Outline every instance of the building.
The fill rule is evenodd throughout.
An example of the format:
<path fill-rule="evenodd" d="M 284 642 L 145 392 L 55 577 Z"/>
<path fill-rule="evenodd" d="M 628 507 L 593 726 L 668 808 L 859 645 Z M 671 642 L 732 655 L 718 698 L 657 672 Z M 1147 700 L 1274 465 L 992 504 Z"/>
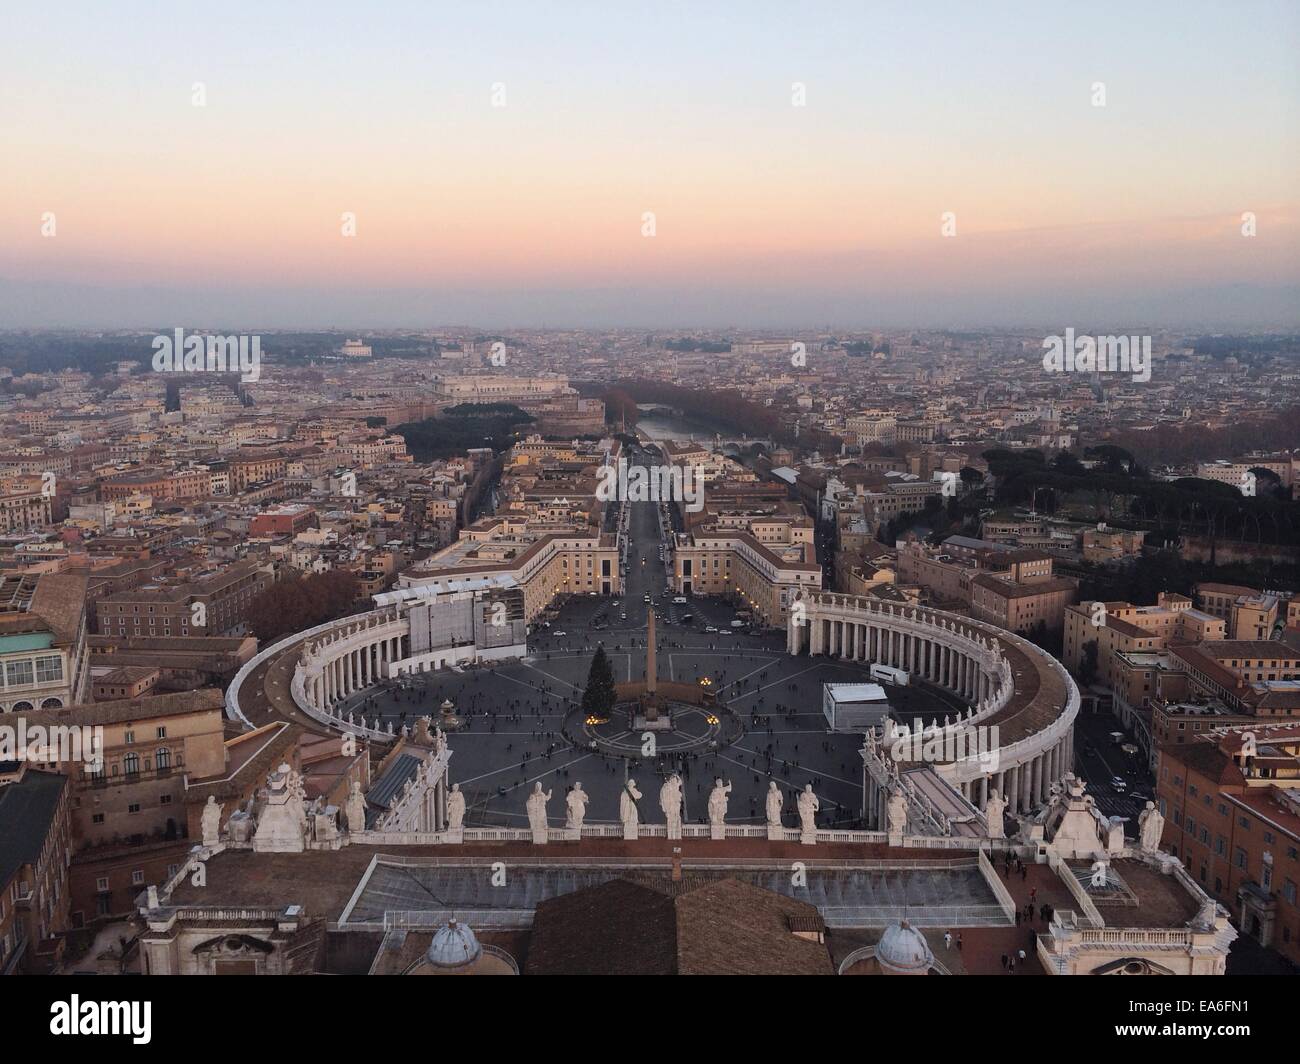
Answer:
<path fill-rule="evenodd" d="M 58 944 L 49 941 L 69 928 L 69 867 L 72 849 L 71 790 L 67 776 L 34 768 L 27 760 L 0 762 L 0 974 L 45 971 L 58 954 Z"/>
<path fill-rule="evenodd" d="M 1157 793 L 1158 805 L 1165 816 L 1164 844 L 1203 888 L 1236 914 L 1241 931 L 1300 965 L 1300 770 L 1300 723 L 1225 726 L 1180 745 L 1161 743 L 1158 754 Z"/>
<path fill-rule="evenodd" d="M 273 585 L 274 575 L 255 559 L 232 564 L 189 581 L 151 583 L 105 595 L 94 603 L 95 629 L 101 635 L 139 638 L 146 637 L 235 636 L 245 632 L 247 610 L 253 599 Z"/>
<path fill-rule="evenodd" d="M 0 580 L 0 711 L 19 712 L 42 708 L 55 708 L 87 700 L 90 689 L 90 669 L 87 642 L 86 576 L 70 574 L 8 575 Z"/>

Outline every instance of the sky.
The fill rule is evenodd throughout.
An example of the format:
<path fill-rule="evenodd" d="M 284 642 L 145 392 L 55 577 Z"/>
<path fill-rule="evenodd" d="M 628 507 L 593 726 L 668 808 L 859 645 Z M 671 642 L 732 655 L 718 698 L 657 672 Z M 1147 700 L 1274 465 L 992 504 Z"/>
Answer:
<path fill-rule="evenodd" d="M 501 327 L 860 327 L 1044 325 L 1293 328 L 1300 324 L 1300 3 L 1163 3 L 728 2 L 360 3 L 316 2 L 7 3 L 0 49 L 0 328 L 187 326 L 417 328 L 459 323 Z"/>

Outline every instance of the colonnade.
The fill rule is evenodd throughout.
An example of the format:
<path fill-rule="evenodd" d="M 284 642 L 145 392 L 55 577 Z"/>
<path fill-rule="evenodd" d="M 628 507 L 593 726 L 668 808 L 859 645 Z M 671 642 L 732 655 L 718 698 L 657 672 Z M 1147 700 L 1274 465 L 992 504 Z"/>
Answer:
<path fill-rule="evenodd" d="M 974 809 L 984 810 L 993 789 L 1001 795 L 1009 812 L 1022 815 L 1047 801 L 1052 785 L 1073 770 L 1073 723 L 1079 704 L 1078 688 L 1061 666 L 1044 651 L 1012 636 L 952 615 L 839 594 L 820 593 L 791 609 L 788 652 L 836 655 L 847 660 L 869 662 L 897 668 L 956 694 L 973 707 L 971 712 L 932 733 L 937 739 L 990 724 L 983 738 L 998 740 L 984 759 L 962 755 L 932 767 Z M 1012 671 L 998 640 L 1010 641 L 1044 673 L 1054 671 L 1063 679 L 1065 701 L 1037 733 L 1003 745 L 997 720 L 1014 695 Z M 889 789 L 897 785 L 899 767 L 888 758 L 889 743 L 867 743 L 864 749 L 864 813 L 870 826 L 883 827 Z M 1028 720 L 1030 705 L 1017 707 L 1017 715 Z M 1040 682 L 1040 692 L 1050 687 Z"/>

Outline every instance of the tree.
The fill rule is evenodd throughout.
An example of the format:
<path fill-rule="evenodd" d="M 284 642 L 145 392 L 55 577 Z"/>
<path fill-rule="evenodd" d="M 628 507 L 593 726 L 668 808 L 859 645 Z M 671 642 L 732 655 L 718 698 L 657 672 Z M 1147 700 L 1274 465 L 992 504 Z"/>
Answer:
<path fill-rule="evenodd" d="M 1084 643 L 1082 657 L 1079 667 L 1079 677 L 1081 685 L 1086 688 L 1092 684 L 1097 676 L 1098 670 L 1099 648 L 1098 641 L 1094 639 Z"/>
<path fill-rule="evenodd" d="M 583 694 L 581 706 L 585 717 L 596 722 L 603 723 L 609 720 L 616 700 L 616 692 L 613 670 L 603 646 L 598 646 L 590 666 L 587 684 Z"/>
<path fill-rule="evenodd" d="M 249 627 L 263 645 L 270 643 L 283 636 L 347 615 L 354 607 L 358 594 L 358 580 L 354 573 L 343 570 L 331 570 L 320 574 L 284 577 L 249 602 L 246 618 Z"/>

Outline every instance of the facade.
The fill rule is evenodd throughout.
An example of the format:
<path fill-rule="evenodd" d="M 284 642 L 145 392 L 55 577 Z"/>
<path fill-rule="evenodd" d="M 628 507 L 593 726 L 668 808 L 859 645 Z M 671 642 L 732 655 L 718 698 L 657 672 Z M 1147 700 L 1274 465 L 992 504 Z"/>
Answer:
<path fill-rule="evenodd" d="M 66 776 L 32 767 L 27 761 L 0 762 L 0 974 L 44 971 L 55 956 L 48 941 L 69 928 L 69 866 L 72 851 L 71 790 Z"/>
<path fill-rule="evenodd" d="M 0 689 L 0 712 L 26 712 L 34 709 L 55 708 L 86 700 L 90 693 L 90 667 L 87 639 L 86 577 L 67 574 L 45 574 L 36 576 L 9 576 L 0 581 L 0 667 L 3 671 L 3 685 Z"/>
<path fill-rule="evenodd" d="M 1157 799 L 1165 817 L 1164 844 L 1203 889 L 1233 911 L 1243 932 L 1300 965 L 1300 769 L 1300 724 L 1248 724 L 1221 727 L 1181 745 L 1161 743 L 1157 762 Z"/>

